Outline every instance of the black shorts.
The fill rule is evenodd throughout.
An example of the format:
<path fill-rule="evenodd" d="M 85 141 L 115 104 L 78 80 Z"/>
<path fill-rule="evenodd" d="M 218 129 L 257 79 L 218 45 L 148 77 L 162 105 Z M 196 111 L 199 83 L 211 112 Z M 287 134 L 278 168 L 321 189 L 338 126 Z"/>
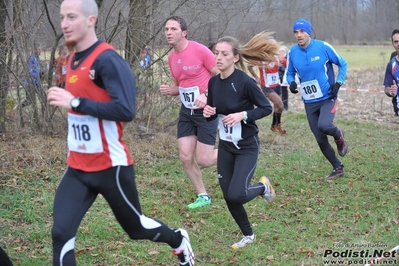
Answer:
<path fill-rule="evenodd" d="M 210 120 L 212 121 L 207 121 L 203 114 L 203 109 L 192 110 L 187 108 L 182 105 L 180 111 L 179 117 L 177 137 L 180 138 L 193 135 L 196 135 L 199 142 L 209 145 L 215 145 L 216 141 L 216 137 L 218 125 L 218 119 Z"/>
<path fill-rule="evenodd" d="M 273 87 L 273 88 L 261 86 L 263 92 L 266 96 L 269 93 L 278 93 L 276 94 L 281 95 L 282 93 L 281 87 L 280 85 L 276 87 Z"/>

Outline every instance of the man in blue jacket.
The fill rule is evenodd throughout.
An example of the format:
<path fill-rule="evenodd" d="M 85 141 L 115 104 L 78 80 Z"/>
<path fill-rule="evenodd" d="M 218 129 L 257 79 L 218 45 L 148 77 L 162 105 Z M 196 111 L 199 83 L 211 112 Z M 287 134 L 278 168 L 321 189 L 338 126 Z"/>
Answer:
<path fill-rule="evenodd" d="M 298 88 L 302 96 L 310 128 L 315 137 L 322 152 L 333 167 L 332 172 L 325 179 L 333 179 L 344 175 L 344 166 L 337 157 L 334 150 L 328 140 L 328 136 L 333 136 L 340 156 L 345 156 L 348 150 L 348 146 L 344 138 L 343 131 L 335 125 L 333 121 L 336 113 L 336 102 L 339 89 L 346 78 L 347 63 L 335 50 L 329 43 L 311 38 L 312 30 L 312 25 L 307 19 L 297 19 L 293 25 L 293 30 L 297 43 L 291 47 L 288 55 L 287 70 L 287 83 L 290 84 L 290 91 L 293 93 L 298 93 Z M 338 75 L 336 81 L 335 78 L 333 64 L 338 65 Z M 295 74 L 298 74 L 300 82 L 300 89 L 295 81 Z"/>
<path fill-rule="evenodd" d="M 36 91 L 40 92 L 40 78 L 42 77 L 43 73 L 41 69 L 41 62 L 40 60 L 41 48 L 39 47 L 38 46 L 30 56 L 28 60 L 28 65 L 29 77 L 25 80 L 26 98 L 22 103 L 22 107 L 25 107 L 30 105 L 36 99 L 35 95 Z"/>

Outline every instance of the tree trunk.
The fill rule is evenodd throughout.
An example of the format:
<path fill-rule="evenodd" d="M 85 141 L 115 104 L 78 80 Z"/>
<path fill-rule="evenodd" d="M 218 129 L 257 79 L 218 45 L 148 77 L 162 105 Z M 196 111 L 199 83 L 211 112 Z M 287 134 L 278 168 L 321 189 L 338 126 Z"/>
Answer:
<path fill-rule="evenodd" d="M 147 8 L 146 6 L 147 0 L 130 0 L 130 4 L 129 17 L 126 34 L 125 49 L 125 58 L 131 66 L 138 64 L 139 60 L 140 51 L 147 45 L 149 34 L 148 35 L 150 22 L 148 24 Z"/>
<path fill-rule="evenodd" d="M 9 71 L 7 67 L 7 61 L 8 63 L 7 57 L 9 51 L 7 43 L 10 43 L 6 39 L 6 25 L 7 12 L 6 5 L 7 0 L 0 0 L 0 42 L 1 46 L 3 46 L 0 50 L 0 134 L 5 133 L 6 129 L 6 111 L 7 97 L 9 85 Z"/>

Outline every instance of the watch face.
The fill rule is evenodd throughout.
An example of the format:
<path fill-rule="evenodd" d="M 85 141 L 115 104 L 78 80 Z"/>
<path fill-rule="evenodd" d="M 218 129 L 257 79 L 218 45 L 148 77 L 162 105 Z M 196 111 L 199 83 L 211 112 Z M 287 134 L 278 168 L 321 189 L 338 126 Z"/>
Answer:
<path fill-rule="evenodd" d="M 75 108 L 79 106 L 80 102 L 80 99 L 76 98 L 75 98 L 73 99 L 72 99 L 71 103 L 71 107 Z"/>

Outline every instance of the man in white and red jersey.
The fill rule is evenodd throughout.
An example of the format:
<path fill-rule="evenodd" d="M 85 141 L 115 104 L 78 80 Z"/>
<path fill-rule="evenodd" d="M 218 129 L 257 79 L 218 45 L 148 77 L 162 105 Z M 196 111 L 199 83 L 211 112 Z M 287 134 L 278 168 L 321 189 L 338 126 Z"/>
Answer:
<path fill-rule="evenodd" d="M 284 105 L 282 99 L 282 93 L 280 84 L 279 69 L 279 59 L 276 55 L 275 61 L 271 62 L 261 62 L 253 64 L 248 65 L 248 69 L 262 89 L 263 92 L 267 97 L 273 104 L 273 117 L 271 126 L 271 130 L 278 133 L 283 134 L 287 134 L 286 130 L 282 127 L 281 120 L 282 113 L 284 109 Z M 259 78 L 253 69 L 253 65 L 257 65 L 259 69 Z"/>
<path fill-rule="evenodd" d="M 185 20 L 178 16 L 172 16 L 167 19 L 165 23 L 165 35 L 168 42 L 173 48 L 168 58 L 171 76 L 173 80 L 173 85 L 164 84 L 160 86 L 160 91 L 162 95 L 179 96 L 182 102 L 179 116 L 178 129 L 178 143 L 180 155 L 184 170 L 199 195 L 194 202 L 188 205 L 188 208 L 192 209 L 205 206 L 211 204 L 211 198 L 207 193 L 203 182 L 202 175 L 199 165 L 203 167 L 209 167 L 216 164 L 217 158 L 217 151 L 214 147 L 216 140 L 218 121 L 207 122 L 203 115 L 203 109 L 207 102 L 207 94 L 208 82 L 212 75 L 218 74 L 218 70 L 215 65 L 215 59 L 214 55 L 208 47 L 199 43 L 187 39 L 187 24 Z"/>
<path fill-rule="evenodd" d="M 147 217 L 142 213 L 135 181 L 133 162 L 126 145 L 122 139 L 124 123 L 133 119 L 135 114 L 135 106 L 136 88 L 134 76 L 128 64 L 115 50 L 111 45 L 98 39 L 95 32 L 98 10 L 95 0 L 63 0 L 60 11 L 61 25 L 66 44 L 73 51 L 68 58 L 66 76 L 66 88 L 53 87 L 48 90 L 48 103 L 68 109 L 68 146 L 69 150 L 67 162 L 68 166 L 57 189 L 54 202 L 52 235 L 53 247 L 53 265 L 76 265 L 74 250 L 75 237 L 80 223 L 99 193 L 106 199 L 117 220 L 131 239 L 146 239 L 156 242 L 165 242 L 173 248 L 173 253 L 178 257 L 179 265 L 194 265 L 194 256 L 187 232 L 183 229 L 172 229 L 160 221 Z"/>

